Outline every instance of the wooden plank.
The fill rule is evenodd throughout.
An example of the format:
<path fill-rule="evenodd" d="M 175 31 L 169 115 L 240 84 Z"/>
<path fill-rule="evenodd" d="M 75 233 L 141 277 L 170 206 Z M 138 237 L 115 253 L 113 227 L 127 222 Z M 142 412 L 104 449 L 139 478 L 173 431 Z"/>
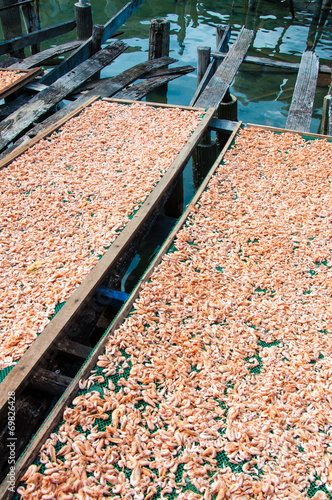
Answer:
<path fill-rule="evenodd" d="M 2 72 L 13 71 L 17 70 L 22 72 L 22 76 L 10 85 L 8 85 L 0 90 L 0 99 L 3 99 L 9 95 L 15 92 L 28 83 L 34 79 L 43 72 L 42 68 L 37 68 L 29 70 L 24 70 L 16 68 L 5 68 L 0 70 L 0 74 Z"/>
<path fill-rule="evenodd" d="M 319 60 L 316 54 L 310 51 L 305 51 L 302 56 L 300 67 L 298 74 L 285 128 L 295 130 L 306 132 L 310 130 L 315 95 L 319 68 Z"/>
<path fill-rule="evenodd" d="M 21 49 L 27 46 L 42 42 L 58 36 L 69 32 L 76 28 L 76 24 L 75 20 L 66 21 L 66 22 L 36 31 L 10 40 L 4 41 L 0 43 L 0 55 L 1 55 Z"/>
<path fill-rule="evenodd" d="M 7 10 L 13 7 L 18 7 L 23 6 L 27 4 L 33 3 L 34 0 L 24 0 L 21 2 L 13 3 L 9 5 L 0 7 L 0 12 Z"/>
<path fill-rule="evenodd" d="M 246 55 L 243 62 L 251 64 L 260 65 L 268 67 L 272 67 L 282 69 L 287 69 L 294 70 L 298 71 L 300 67 L 300 63 L 293 63 L 285 61 L 281 61 L 268 58 L 259 57 L 255 56 L 250 56 Z M 226 57 L 227 53 L 223 52 L 216 52 L 214 51 L 210 53 L 212 57 L 219 60 L 219 59 L 223 60 Z M 331 74 L 331 67 L 324 65 L 319 65 L 319 73 Z"/>
<path fill-rule="evenodd" d="M 195 102 L 196 106 L 206 108 L 212 106 L 218 108 L 234 78 L 245 56 L 253 37 L 253 31 L 245 28 L 242 28 L 236 40 L 230 49 L 225 58 L 219 66 L 206 87 Z"/>
<path fill-rule="evenodd" d="M 209 128 L 210 129 L 216 131 L 222 131 L 233 132 L 236 127 L 238 122 L 233 121 L 224 119 L 213 118 L 210 123 Z"/>
<path fill-rule="evenodd" d="M 53 372 L 46 369 L 41 368 L 37 368 L 31 378 L 29 385 L 36 390 L 49 394 L 60 397 L 64 392 L 71 382 L 73 378 L 59 374 Z"/>
<path fill-rule="evenodd" d="M 57 350 L 66 357 L 70 359 L 82 362 L 87 359 L 90 354 L 92 350 L 92 347 L 86 346 L 77 342 L 75 342 L 65 338 L 62 338 L 57 344 Z"/>
<path fill-rule="evenodd" d="M 77 374 L 72 383 L 67 389 L 52 411 L 49 417 L 41 427 L 22 457 L 16 465 L 16 474 L 17 482 L 36 457 L 39 451 L 41 446 L 61 419 L 63 414 L 64 408 L 71 403 L 77 393 L 79 380 L 86 378 L 97 363 L 99 355 L 103 353 L 109 337 L 122 323 L 131 310 L 134 302 L 138 295 L 142 287 L 149 279 L 154 270 L 173 242 L 175 237 L 185 222 L 193 206 L 199 199 L 206 188 L 208 183 L 220 164 L 225 154 L 239 130 L 241 123 L 239 122 L 213 166 L 189 205 L 160 249 L 142 278 L 131 294 L 129 298 L 114 321 L 108 333 L 101 339 L 88 360 Z M 8 493 L 6 482 L 4 480 L 3 487 L 0 491 L 0 500 L 8 499 L 3 494 L 4 488 L 4 494 Z"/>
<path fill-rule="evenodd" d="M 63 108 L 41 123 L 37 125 L 28 132 L 28 134 L 22 137 L 6 150 L 4 154 L 0 155 L 0 159 L 4 159 L 11 153 L 13 153 L 12 160 L 15 156 L 15 150 L 23 143 L 27 144 L 31 138 L 43 132 L 44 129 L 53 125 L 65 117 L 70 113 L 76 113 L 76 110 L 82 106 L 92 98 L 97 96 L 106 97 L 110 97 L 127 85 L 136 79 L 141 78 L 144 74 L 152 69 L 164 67 L 171 63 L 176 61 L 175 59 L 164 57 L 159 59 L 143 62 L 129 69 L 114 77 L 104 80 L 89 92 L 72 103 Z M 27 149 L 21 148 L 19 154 L 20 154 Z M 4 165 L 0 160 L 0 165 L 4 166 Z M 25 148 L 30 147 L 26 145 Z"/>
<path fill-rule="evenodd" d="M 96 54 L 69 73 L 31 99 L 27 104 L 12 114 L 0 124 L 0 130 L 1 134 L 0 141 L 0 150 L 3 150 L 9 143 L 30 126 L 35 121 L 77 88 L 87 79 L 92 76 L 122 53 L 127 46 L 123 42 L 119 41 L 113 43 Z"/>
<path fill-rule="evenodd" d="M 69 42 L 56 46 L 57 47 L 52 47 L 43 51 L 28 57 L 23 60 L 19 62 L 13 62 L 12 64 L 15 68 L 22 69 L 29 69 L 36 66 L 40 65 L 49 59 L 60 55 L 75 49 L 83 43 L 80 41 L 73 41 Z"/>
<path fill-rule="evenodd" d="M 206 112 L 200 123 L 165 174 L 133 217 L 128 223 L 108 250 L 70 297 L 66 303 L 24 354 L 1 384 L 0 401 L 0 415 L 6 410 L 8 391 L 19 391 L 27 382 L 28 377 L 32 375 L 41 357 L 45 356 L 53 347 L 55 343 L 66 331 L 72 322 L 78 315 L 85 305 L 105 279 L 118 260 L 130 246 L 135 237 L 153 213 L 156 205 L 161 202 L 165 194 L 169 190 L 189 159 L 196 145 L 204 134 L 215 111 L 213 107 Z"/>
<path fill-rule="evenodd" d="M 188 65 L 186 66 L 168 68 L 153 70 L 142 76 L 142 78 L 146 79 L 153 78 L 159 76 L 164 76 L 168 75 L 177 74 L 177 76 L 183 75 L 196 70 L 193 66 Z"/>
<path fill-rule="evenodd" d="M 91 56 L 92 37 L 91 37 L 84 43 L 62 63 L 57 66 L 41 79 L 41 83 L 49 85 L 53 83 L 58 79 Z M 104 25 L 104 32 L 102 40 L 104 44 L 130 16 L 142 4 L 144 0 L 131 0 L 114 16 Z"/>
<path fill-rule="evenodd" d="M 150 92 L 164 84 L 183 75 L 181 74 L 167 74 L 169 75 L 159 76 L 140 82 L 120 91 L 116 95 L 117 98 L 122 99 L 126 99 L 139 100 L 146 96 Z"/>
<path fill-rule="evenodd" d="M 7 68 L 11 66 L 11 65 L 15 65 L 20 63 L 21 61 L 20 59 L 15 57 L 9 56 L 6 57 L 6 58 L 0 61 L 0 67 L 3 68 Z"/>
<path fill-rule="evenodd" d="M 206 87 L 213 75 L 215 70 L 215 66 L 214 61 L 211 61 L 206 70 L 205 73 L 200 81 L 199 85 L 198 85 L 193 97 L 191 100 L 190 105 L 194 106 L 199 96 Z M 224 33 L 217 47 L 217 51 L 219 51 L 224 45 L 230 34 L 231 26 L 229 25 L 228 24 L 224 30 Z"/>

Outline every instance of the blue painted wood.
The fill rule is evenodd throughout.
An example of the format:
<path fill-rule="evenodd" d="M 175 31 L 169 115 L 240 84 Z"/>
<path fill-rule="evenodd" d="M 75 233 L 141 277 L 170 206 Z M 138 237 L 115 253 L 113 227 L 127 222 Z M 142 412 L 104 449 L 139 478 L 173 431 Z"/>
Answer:
<path fill-rule="evenodd" d="M 124 293 L 126 292 L 116 291 L 102 286 L 97 289 L 96 294 L 94 298 L 97 302 L 106 305 L 122 306 L 123 303 L 128 299 L 129 295 L 130 294 Z"/>
<path fill-rule="evenodd" d="M 40 83 L 47 85 L 54 83 L 59 78 L 90 57 L 91 53 L 92 37 L 91 37 L 59 65 L 58 65 L 40 80 Z M 143 2 L 145 0 L 131 0 L 114 16 L 104 25 L 104 32 L 102 42 L 103 43 L 113 35 L 117 30 L 137 9 Z"/>

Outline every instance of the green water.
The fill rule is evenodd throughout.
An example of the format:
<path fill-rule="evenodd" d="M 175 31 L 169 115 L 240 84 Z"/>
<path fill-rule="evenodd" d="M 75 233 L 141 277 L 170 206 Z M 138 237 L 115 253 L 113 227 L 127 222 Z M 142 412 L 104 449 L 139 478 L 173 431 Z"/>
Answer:
<path fill-rule="evenodd" d="M 131 47 L 111 65 L 103 70 L 102 77 L 112 76 L 134 65 L 147 59 L 149 27 L 150 20 L 155 17 L 166 17 L 171 24 L 170 56 L 178 59 L 177 65 L 196 65 L 197 47 L 203 45 L 215 48 L 215 24 L 232 24 L 231 44 L 234 40 L 242 25 L 255 30 L 255 36 L 248 54 L 299 63 L 302 52 L 308 47 L 314 48 L 322 63 L 328 64 L 332 54 L 331 15 L 326 10 L 321 13 L 321 26 L 313 18 L 316 6 L 316 1 L 295 3 L 296 16 L 293 20 L 288 7 L 288 2 L 257 0 L 254 10 L 249 10 L 247 0 L 204 1 L 200 2 L 193 0 L 147 0 L 120 30 L 124 32 L 120 37 Z M 238 98 L 238 116 L 241 121 L 280 127 L 285 125 L 297 74 L 291 70 L 280 70 L 250 64 L 242 64 L 230 90 Z M 41 23 L 43 27 L 73 18 L 73 3 L 63 0 L 52 0 L 46 3 L 41 2 Z M 195 72 L 169 83 L 167 97 L 169 103 L 188 105 L 196 87 L 196 74 Z M 126 0 L 91 0 L 94 23 L 104 23 L 126 4 Z M 328 89 L 329 79 L 326 74 L 318 83 L 311 132 L 318 132 L 320 123 L 323 98 Z M 75 31 L 58 39 L 57 42 L 75 39 Z"/>

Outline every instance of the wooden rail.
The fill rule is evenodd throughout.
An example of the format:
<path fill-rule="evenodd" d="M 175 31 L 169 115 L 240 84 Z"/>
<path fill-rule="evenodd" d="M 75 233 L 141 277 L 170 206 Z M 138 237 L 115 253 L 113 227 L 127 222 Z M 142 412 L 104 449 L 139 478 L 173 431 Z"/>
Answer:
<path fill-rule="evenodd" d="M 76 28 L 76 20 L 72 20 L 50 27 L 46 28 L 6 41 L 0 42 L 0 55 L 8 53 L 14 52 L 27 46 L 39 43 L 69 32 Z"/>

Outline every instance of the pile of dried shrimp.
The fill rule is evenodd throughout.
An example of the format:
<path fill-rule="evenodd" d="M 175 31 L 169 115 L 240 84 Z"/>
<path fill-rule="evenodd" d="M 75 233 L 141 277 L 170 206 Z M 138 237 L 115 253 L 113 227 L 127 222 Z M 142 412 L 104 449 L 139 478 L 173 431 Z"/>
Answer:
<path fill-rule="evenodd" d="M 0 369 L 10 366 L 19 358 L 48 322 L 57 304 L 65 301 L 82 281 L 128 221 L 129 217 L 141 204 L 171 164 L 201 119 L 199 112 L 174 108 L 156 108 L 142 104 L 124 105 L 102 101 L 98 101 L 69 121 L 59 130 L 35 145 L 0 172 L 0 249 L 1 270 L 0 283 Z"/>
<path fill-rule="evenodd" d="M 306 142 L 299 136 L 288 133 L 276 134 L 256 129 L 244 129 L 227 155 L 175 240 L 175 247 L 163 259 L 141 291 L 134 310 L 109 339 L 107 347 L 88 379 L 80 382 L 81 391 L 64 413 L 62 423 L 46 442 L 35 465 L 30 466 L 18 491 L 24 499 L 101 499 L 105 498 L 145 500 L 159 498 L 219 500 L 280 499 L 298 500 L 331 498 L 332 486 L 332 361 L 331 314 L 332 266 L 331 251 L 332 221 L 331 172 L 332 144 L 325 141 Z"/>
<path fill-rule="evenodd" d="M 16 70 L 12 71 L 6 70 L 7 71 L 0 70 L 0 92 L 5 88 L 13 83 L 22 77 L 24 73 L 23 72 L 19 72 Z"/>

